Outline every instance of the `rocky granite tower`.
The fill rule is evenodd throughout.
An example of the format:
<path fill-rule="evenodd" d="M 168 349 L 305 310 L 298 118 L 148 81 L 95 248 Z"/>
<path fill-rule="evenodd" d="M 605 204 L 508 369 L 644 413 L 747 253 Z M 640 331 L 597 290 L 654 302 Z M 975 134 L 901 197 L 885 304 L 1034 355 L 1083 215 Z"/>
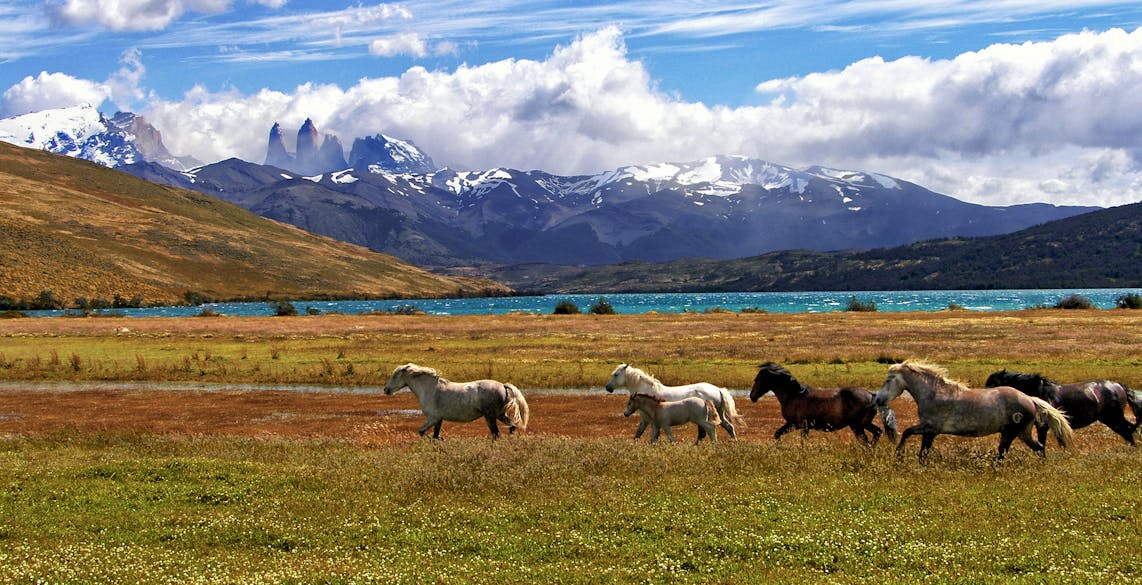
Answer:
<path fill-rule="evenodd" d="M 294 162 L 293 158 L 286 150 L 283 140 L 280 125 L 275 122 L 271 129 L 269 134 L 265 164 L 285 169 L 291 169 Z"/>

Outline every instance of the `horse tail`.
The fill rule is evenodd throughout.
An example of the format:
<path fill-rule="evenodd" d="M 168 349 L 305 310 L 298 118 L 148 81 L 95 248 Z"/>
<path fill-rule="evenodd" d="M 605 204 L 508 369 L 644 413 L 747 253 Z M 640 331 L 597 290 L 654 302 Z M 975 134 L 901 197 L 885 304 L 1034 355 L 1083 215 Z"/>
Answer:
<path fill-rule="evenodd" d="M 883 424 L 884 425 L 884 429 L 890 440 L 894 442 L 896 441 L 898 432 L 895 411 L 887 405 L 877 407 Z"/>
<path fill-rule="evenodd" d="M 1042 399 L 1030 397 L 1035 406 L 1036 412 L 1036 424 L 1041 425 L 1046 424 L 1059 442 L 1064 448 L 1069 448 L 1073 442 L 1074 438 L 1073 431 L 1065 417 L 1065 413 Z"/>
<path fill-rule="evenodd" d="M 743 416 L 738 413 L 735 401 L 733 397 L 727 389 L 723 388 L 719 388 L 722 400 L 722 409 L 720 413 L 723 419 L 728 419 L 732 425 L 746 427 Z"/>
<path fill-rule="evenodd" d="M 512 425 L 522 430 L 526 430 L 529 419 L 529 407 L 523 394 L 518 388 L 511 384 L 505 382 L 504 386 L 508 396 L 504 414 L 508 418 Z"/>
<path fill-rule="evenodd" d="M 721 424 L 721 418 L 718 413 L 716 405 L 710 400 L 704 400 L 707 416 L 707 421 L 713 424 Z"/>

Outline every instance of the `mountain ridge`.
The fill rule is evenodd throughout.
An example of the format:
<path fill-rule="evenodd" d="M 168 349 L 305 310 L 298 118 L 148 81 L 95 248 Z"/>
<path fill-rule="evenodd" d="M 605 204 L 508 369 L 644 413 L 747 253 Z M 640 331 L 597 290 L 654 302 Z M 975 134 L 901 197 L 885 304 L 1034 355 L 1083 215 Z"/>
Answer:
<path fill-rule="evenodd" d="M 940 290 L 1018 288 L 1121 288 L 1142 287 L 1142 202 L 1061 219 L 1008 234 L 986 237 L 927 240 L 898 247 L 848 252 L 779 251 L 747 258 L 724 260 L 689 258 L 660 263 L 632 262 L 597 267 L 544 265 L 485 267 L 481 270 L 457 269 L 443 271 L 452 274 L 482 274 L 520 290 L 544 293 L 699 292 L 739 292 L 841 290 Z"/>
<path fill-rule="evenodd" d="M 510 290 L 488 280 L 439 276 L 411 266 L 395 258 L 257 216 L 234 205 L 197 192 L 156 184 L 83 160 L 0 143 L 0 182 L 7 192 L 0 205 L 0 295 L 9 299 L 34 299 L 46 292 L 67 303 L 80 298 L 140 297 L 150 304 L 180 302 L 188 292 L 212 298 L 400 298 L 508 294 Z"/>

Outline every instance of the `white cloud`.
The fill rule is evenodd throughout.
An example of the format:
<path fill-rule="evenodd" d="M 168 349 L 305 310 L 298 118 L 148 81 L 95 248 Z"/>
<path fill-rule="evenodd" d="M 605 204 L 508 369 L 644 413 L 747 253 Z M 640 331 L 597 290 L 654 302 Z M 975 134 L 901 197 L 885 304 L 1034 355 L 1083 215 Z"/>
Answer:
<path fill-rule="evenodd" d="M 50 3 L 48 9 L 55 18 L 73 26 L 99 26 L 113 30 L 146 31 L 163 30 L 186 13 L 216 14 L 229 10 L 233 0 L 65 0 L 61 2 Z M 248 0 L 248 2 L 274 9 L 283 7 L 289 0 Z"/>
<path fill-rule="evenodd" d="M 950 60 L 865 59 L 841 70 L 761 83 L 758 90 L 775 95 L 771 104 L 733 108 L 688 102 L 659 90 L 641 62 L 628 58 L 622 33 L 613 27 L 583 36 L 541 61 L 511 59 L 442 72 L 413 67 L 397 77 L 365 78 L 352 87 L 305 84 L 288 93 L 265 90 L 252 95 L 196 89 L 179 101 L 153 101 L 147 114 L 162 131 L 172 150 L 210 161 L 232 156 L 261 161 L 269 127 L 275 120 L 292 129 L 311 116 L 321 131 L 337 133 L 348 146 L 353 138 L 381 132 L 412 139 L 439 162 L 462 168 L 515 167 L 565 173 L 593 173 L 632 163 L 692 160 L 713 154 L 737 153 L 791 165 L 819 164 L 883 172 L 968 200 L 1000 204 L 1041 200 L 1062 203 L 1118 204 L 1142 199 L 1142 167 L 1139 163 L 1142 105 L 1142 31 L 1070 34 L 1052 42 L 994 46 Z"/>
<path fill-rule="evenodd" d="M 37 77 L 28 76 L 7 89 L 0 98 L 0 117 L 11 117 L 41 110 L 67 107 L 83 104 L 100 105 L 110 94 L 110 90 L 105 84 L 77 78 L 66 74 L 41 72 Z"/>
<path fill-rule="evenodd" d="M 369 46 L 369 53 L 376 56 L 390 57 L 398 55 L 407 55 L 415 57 L 424 57 L 428 52 L 426 44 L 417 33 L 403 33 L 374 39 Z"/>

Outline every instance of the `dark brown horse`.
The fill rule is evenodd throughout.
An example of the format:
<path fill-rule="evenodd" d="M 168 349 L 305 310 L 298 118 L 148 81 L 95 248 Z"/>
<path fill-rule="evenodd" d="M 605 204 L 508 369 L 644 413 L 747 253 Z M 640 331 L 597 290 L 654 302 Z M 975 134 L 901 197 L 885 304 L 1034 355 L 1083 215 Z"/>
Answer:
<path fill-rule="evenodd" d="M 1123 438 L 1129 444 L 1135 444 L 1134 436 L 1142 413 L 1142 394 L 1132 390 L 1119 383 L 1104 380 L 1067 384 L 1059 384 L 1037 373 L 1024 373 L 1001 370 L 990 375 L 986 382 L 986 387 L 1011 386 L 1030 396 L 1041 398 L 1064 412 L 1070 426 L 1075 430 L 1100 421 Z M 1136 422 L 1131 423 L 1125 418 L 1124 411 L 1127 404 L 1131 408 Z M 1038 428 L 1038 441 L 1045 444 L 1046 428 Z"/>
<path fill-rule="evenodd" d="M 772 390 L 781 405 L 782 414 L 787 422 L 774 433 L 775 441 L 792 429 L 800 429 L 805 437 L 810 430 L 834 431 L 847 427 L 851 429 L 855 436 L 867 444 L 869 440 L 865 431 L 872 432 L 872 444 L 876 443 L 882 433 L 881 429 L 872 423 L 877 413 L 872 394 L 867 389 L 856 387 L 822 390 L 813 389 L 799 382 L 788 370 L 771 361 L 760 365 L 749 398 L 754 402 Z M 881 412 L 886 431 L 893 441 L 896 437 L 895 415 L 886 406 Z"/>

